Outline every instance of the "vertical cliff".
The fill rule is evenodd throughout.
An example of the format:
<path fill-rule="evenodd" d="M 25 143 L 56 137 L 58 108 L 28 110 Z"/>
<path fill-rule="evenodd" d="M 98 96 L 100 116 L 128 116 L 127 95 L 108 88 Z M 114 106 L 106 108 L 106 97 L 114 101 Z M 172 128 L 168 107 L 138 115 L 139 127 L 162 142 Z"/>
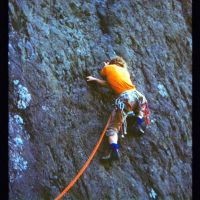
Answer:
<path fill-rule="evenodd" d="M 99 159 L 103 150 L 106 146 L 106 138 L 89 167 L 75 185 L 63 199 L 121 199 L 135 199 L 139 200 L 150 199 L 191 199 L 192 194 L 191 189 L 192 182 L 191 171 L 192 147 L 191 129 L 192 79 L 191 71 L 192 67 L 191 12 L 191 0 L 172 0 L 168 1 L 144 0 L 120 0 L 42 0 L 9 0 L 9 7 L 9 172 L 10 179 L 9 188 L 10 199 L 29 200 L 46 200 L 55 198 L 65 187 L 84 163 L 91 152 L 106 122 L 112 107 L 114 96 L 110 90 L 101 88 L 94 84 L 88 84 L 84 78 L 88 75 L 93 75 L 99 77 L 98 71 L 105 61 L 116 55 L 124 57 L 128 64 L 131 77 L 138 90 L 145 94 L 151 111 L 151 124 L 142 136 L 130 130 L 128 136 L 120 140 L 120 149 L 122 153 L 122 161 L 111 166 L 104 166 L 99 163 Z"/>

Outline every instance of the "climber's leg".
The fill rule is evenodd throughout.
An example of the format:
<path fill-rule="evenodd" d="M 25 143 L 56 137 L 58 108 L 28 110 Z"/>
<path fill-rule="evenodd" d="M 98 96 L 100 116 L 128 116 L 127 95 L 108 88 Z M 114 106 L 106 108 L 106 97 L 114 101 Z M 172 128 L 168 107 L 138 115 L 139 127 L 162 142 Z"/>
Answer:
<path fill-rule="evenodd" d="M 108 136 L 109 149 L 105 156 L 102 157 L 102 160 L 119 160 L 120 155 L 119 154 L 118 136 L 118 133 L 120 129 L 121 123 L 121 113 L 120 111 L 115 109 L 114 111 L 113 109 L 111 121 L 106 132 L 106 136 Z"/>

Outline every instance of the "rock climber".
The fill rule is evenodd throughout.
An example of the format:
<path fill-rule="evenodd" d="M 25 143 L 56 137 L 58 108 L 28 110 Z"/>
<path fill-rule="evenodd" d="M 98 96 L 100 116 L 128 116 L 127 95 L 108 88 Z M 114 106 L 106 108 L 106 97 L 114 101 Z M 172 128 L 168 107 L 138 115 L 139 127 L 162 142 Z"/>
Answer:
<path fill-rule="evenodd" d="M 106 79 L 102 80 L 92 76 L 87 76 L 86 78 L 88 82 L 92 81 L 96 82 L 102 86 L 108 86 L 114 91 L 116 95 L 115 106 L 111 114 L 111 119 L 110 123 L 106 132 L 106 136 L 108 136 L 109 150 L 108 154 L 102 157 L 101 160 L 106 161 L 120 160 L 119 146 L 118 143 L 118 134 L 120 130 L 123 131 L 122 124 L 126 124 L 126 118 L 128 115 L 128 113 L 135 112 L 137 125 L 139 128 L 145 119 L 146 124 L 149 124 L 148 114 L 149 114 L 146 97 L 138 91 L 135 86 L 130 79 L 130 75 L 128 71 L 127 64 L 123 58 L 119 56 L 116 56 L 108 62 L 104 62 L 104 66 L 100 71 L 100 75 Z M 127 130 L 124 130 L 125 135 Z"/>

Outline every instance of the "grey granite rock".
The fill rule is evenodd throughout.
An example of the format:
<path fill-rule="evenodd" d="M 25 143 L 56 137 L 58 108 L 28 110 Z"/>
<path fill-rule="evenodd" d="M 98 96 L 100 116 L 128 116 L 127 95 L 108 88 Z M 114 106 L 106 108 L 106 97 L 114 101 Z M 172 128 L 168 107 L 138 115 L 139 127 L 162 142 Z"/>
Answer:
<path fill-rule="evenodd" d="M 107 166 L 101 165 L 99 161 L 102 152 L 107 145 L 106 137 L 90 165 L 73 187 L 63 198 L 76 200 L 85 199 L 135 199 L 139 200 L 152 199 L 192 199 L 192 177 L 191 173 L 192 151 L 192 139 L 191 135 L 192 127 L 191 115 L 192 103 L 192 73 L 191 0 L 180 1 L 176 0 L 169 1 L 125 0 L 121 1 L 111 0 L 44 0 L 9 0 L 9 7 L 9 149 L 10 200 L 43 200 L 54 199 L 66 186 L 85 162 L 92 151 L 106 122 L 112 107 L 114 95 L 111 91 L 86 82 L 86 75 L 99 76 L 99 68 L 103 66 L 103 62 L 111 58 L 115 55 L 121 55 L 126 59 L 133 82 L 140 91 L 146 95 L 151 112 L 151 124 L 143 135 L 139 135 L 133 131 L 129 131 L 128 136 L 120 140 L 120 148 L 122 155 L 122 162 Z"/>

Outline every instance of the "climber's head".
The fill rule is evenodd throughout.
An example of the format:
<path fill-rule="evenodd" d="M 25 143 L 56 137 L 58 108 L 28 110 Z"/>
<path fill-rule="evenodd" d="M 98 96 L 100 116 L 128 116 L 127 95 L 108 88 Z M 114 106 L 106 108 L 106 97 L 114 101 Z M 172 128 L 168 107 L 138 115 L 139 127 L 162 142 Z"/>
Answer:
<path fill-rule="evenodd" d="M 115 64 L 121 67 L 127 68 L 127 64 L 125 60 L 121 57 L 119 56 L 117 56 L 115 57 L 109 61 L 109 64 Z"/>

